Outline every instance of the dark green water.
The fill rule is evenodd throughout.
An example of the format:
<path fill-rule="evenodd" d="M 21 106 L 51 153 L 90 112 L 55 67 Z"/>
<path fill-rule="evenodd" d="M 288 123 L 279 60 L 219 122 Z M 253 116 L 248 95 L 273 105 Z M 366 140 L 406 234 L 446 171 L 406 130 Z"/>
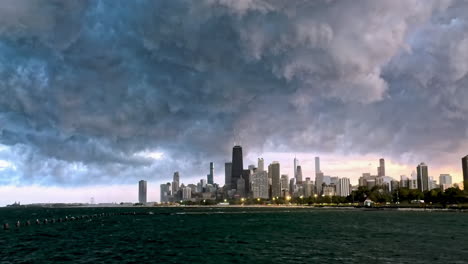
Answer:
<path fill-rule="evenodd" d="M 154 208 L 52 209 L 14 209 L 2 208 L 0 212 L 0 223 L 9 222 L 11 226 L 17 220 L 53 218 L 108 212 L 132 211 L 139 212 L 153 211 L 154 215 L 110 216 L 71 222 L 16 228 L 12 227 L 7 231 L 0 230 L 0 263 L 199 263 L 434 263 L 468 263 L 468 213 L 372 211 L 304 209 L 249 208 Z"/>

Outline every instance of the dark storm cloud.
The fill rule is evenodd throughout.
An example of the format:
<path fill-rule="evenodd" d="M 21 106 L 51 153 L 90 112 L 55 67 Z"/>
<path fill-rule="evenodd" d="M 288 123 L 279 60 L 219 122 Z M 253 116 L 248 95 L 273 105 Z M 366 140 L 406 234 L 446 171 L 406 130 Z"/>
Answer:
<path fill-rule="evenodd" d="M 444 153 L 459 153 L 467 135 L 467 105 L 468 40 L 466 20 L 468 7 L 462 2 L 438 1 L 268 1 L 257 0 L 153 1 L 20 1 L 6 0 L 0 6 L 0 143 L 11 147 L 1 155 L 15 164 L 15 170 L 2 171 L 0 183 L 85 184 L 112 182 L 132 182 L 137 178 L 169 178 L 173 170 L 180 170 L 191 176 L 205 175 L 208 161 L 213 160 L 219 164 L 229 158 L 229 150 L 234 142 L 239 141 L 250 150 L 364 153 L 381 153 L 410 163 L 420 159 L 444 160 Z M 156 161 L 137 154 L 145 151 L 164 152 L 164 159 Z"/>

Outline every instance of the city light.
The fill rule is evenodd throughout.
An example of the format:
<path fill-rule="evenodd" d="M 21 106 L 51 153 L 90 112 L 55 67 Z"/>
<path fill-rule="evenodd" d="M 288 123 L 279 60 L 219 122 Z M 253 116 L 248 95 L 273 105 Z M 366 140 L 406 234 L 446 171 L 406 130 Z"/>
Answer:
<path fill-rule="evenodd" d="M 298 204 L 321 203 L 327 202 L 332 205 L 339 205 L 348 204 L 351 200 L 353 205 L 363 203 L 362 198 L 356 198 L 358 187 L 365 187 L 370 190 L 375 186 L 379 186 L 374 192 L 387 197 L 385 202 L 376 204 L 393 205 L 400 205 L 401 194 L 397 189 L 402 187 L 415 190 L 420 188 L 416 179 L 417 175 L 413 175 L 411 180 L 402 176 L 401 181 L 397 181 L 385 174 L 385 159 L 380 159 L 376 174 L 365 173 L 360 177 L 358 186 L 352 186 L 349 178 L 341 178 L 337 176 L 327 176 L 322 172 L 317 173 L 314 180 L 308 177 L 302 180 L 302 168 L 297 157 L 293 161 L 297 169 L 294 179 L 289 179 L 288 175 L 281 173 L 279 162 L 272 162 L 265 171 L 263 158 L 258 158 L 258 166 L 261 170 L 256 170 L 255 165 L 249 165 L 250 170 L 245 170 L 242 164 L 242 146 L 234 146 L 233 151 L 233 160 L 225 170 L 238 175 L 235 185 L 233 180 L 226 180 L 232 184 L 221 186 L 211 181 L 214 171 L 214 163 L 210 162 L 207 178 L 202 179 L 196 184 L 181 184 L 179 172 L 174 172 L 172 183 L 161 184 L 161 203 L 168 203 L 183 199 L 179 202 L 187 206 L 191 203 L 208 204 L 209 200 L 215 200 L 220 198 L 226 203 L 231 199 L 237 198 L 243 205 L 250 197 L 256 204 L 260 204 L 262 200 L 271 201 L 275 204 L 289 204 L 293 201 Z M 425 182 L 423 186 L 427 190 L 433 190 L 439 187 L 434 180 L 429 180 L 426 164 L 422 163 L 418 165 L 418 173 Z M 440 182 L 447 182 L 445 189 L 452 187 L 450 174 L 443 174 Z M 320 168 L 320 159 L 316 156 L 315 163 L 316 167 Z M 397 190 L 397 199 L 393 201 L 392 190 Z M 249 178 L 250 183 L 246 184 L 244 177 Z M 330 197 L 327 201 L 318 198 Z M 270 176 L 275 180 L 269 182 Z M 310 202 L 308 198 L 315 198 Z M 428 201 L 429 206 L 433 201 Z M 146 197 L 143 191 L 142 197 Z M 468 157 L 466 162 L 468 167 Z"/>

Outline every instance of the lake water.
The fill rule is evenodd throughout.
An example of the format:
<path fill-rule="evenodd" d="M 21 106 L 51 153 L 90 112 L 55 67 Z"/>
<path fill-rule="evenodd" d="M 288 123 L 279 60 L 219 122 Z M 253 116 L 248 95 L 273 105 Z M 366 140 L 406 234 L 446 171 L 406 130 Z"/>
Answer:
<path fill-rule="evenodd" d="M 0 223 L 10 222 L 10 231 L 0 230 L 0 263 L 149 263 L 432 263 L 468 263 L 468 213 L 437 212 L 360 211 L 354 210 L 267 208 L 106 208 L 43 209 L 0 208 Z M 108 213 L 130 212 L 154 214 L 148 215 L 115 215 L 55 224 L 24 226 L 17 230 L 14 226 L 16 220 L 28 220 Z"/>

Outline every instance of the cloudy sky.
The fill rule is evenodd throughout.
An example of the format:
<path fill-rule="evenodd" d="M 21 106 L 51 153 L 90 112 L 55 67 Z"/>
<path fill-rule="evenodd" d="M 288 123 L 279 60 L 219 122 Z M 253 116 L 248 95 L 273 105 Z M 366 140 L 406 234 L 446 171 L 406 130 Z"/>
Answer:
<path fill-rule="evenodd" d="M 262 155 L 267 163 L 276 160 L 281 161 L 282 173 L 292 175 L 292 160 L 295 155 L 301 159 L 305 176 L 313 176 L 313 156 L 321 155 L 324 174 L 350 177 L 354 183 L 362 172 L 376 173 L 377 159 L 383 156 L 387 161 L 387 174 L 398 179 L 401 174 L 409 175 L 420 161 L 429 164 L 429 174 L 437 178 L 440 173 L 452 173 L 455 182 L 462 181 L 460 158 L 468 153 L 468 1 L 397 0 L 379 1 L 370 0 L 336 1 L 277 0 L 117 1 L 2 0 L 0 8 L 0 205 L 15 202 L 89 201 L 92 196 L 97 202 L 137 201 L 137 180 L 149 180 L 149 200 L 159 200 L 159 183 L 169 181 L 174 171 L 180 171 L 183 183 L 193 182 L 207 175 L 210 160 L 215 162 L 217 182 L 224 184 L 224 162 L 229 160 L 234 143 L 242 144 L 248 165 Z"/>

